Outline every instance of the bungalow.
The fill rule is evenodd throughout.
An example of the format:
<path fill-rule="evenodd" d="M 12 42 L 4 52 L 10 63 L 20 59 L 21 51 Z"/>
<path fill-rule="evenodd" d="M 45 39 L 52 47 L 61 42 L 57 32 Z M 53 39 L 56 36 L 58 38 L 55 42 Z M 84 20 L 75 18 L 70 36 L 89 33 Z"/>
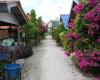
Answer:
<path fill-rule="evenodd" d="M 0 39 L 2 39 L 12 37 L 12 32 L 13 34 L 14 39 L 16 37 L 17 37 L 18 45 L 21 41 L 20 36 L 21 32 L 20 31 L 22 30 L 23 26 L 28 20 L 22 8 L 21 4 L 19 0 L 0 0 Z"/>

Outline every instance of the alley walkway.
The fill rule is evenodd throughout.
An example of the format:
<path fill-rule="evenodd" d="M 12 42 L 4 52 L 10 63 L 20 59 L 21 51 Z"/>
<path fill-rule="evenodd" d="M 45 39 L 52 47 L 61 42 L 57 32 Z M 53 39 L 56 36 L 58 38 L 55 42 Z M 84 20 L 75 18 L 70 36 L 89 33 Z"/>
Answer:
<path fill-rule="evenodd" d="M 57 46 L 56 42 L 49 37 L 46 38 L 46 39 L 41 42 L 40 46 L 35 47 L 33 48 L 34 54 L 33 56 L 25 60 L 25 64 L 23 70 L 23 77 L 22 75 L 23 79 L 24 80 L 95 80 L 82 74 L 77 70 L 69 57 L 65 57 L 64 54 L 64 52 L 62 48 Z"/>

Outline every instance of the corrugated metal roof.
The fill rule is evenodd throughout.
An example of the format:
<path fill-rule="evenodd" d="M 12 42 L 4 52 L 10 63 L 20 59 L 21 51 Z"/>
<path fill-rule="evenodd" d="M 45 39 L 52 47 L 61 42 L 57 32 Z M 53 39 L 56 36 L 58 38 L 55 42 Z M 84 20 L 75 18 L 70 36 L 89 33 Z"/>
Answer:
<path fill-rule="evenodd" d="M 14 16 L 8 13 L 0 13 L 0 21 L 3 22 L 4 22 L 15 25 L 19 25 L 17 21 Z"/>
<path fill-rule="evenodd" d="M 7 3 L 13 2 L 17 2 L 21 0 L 0 0 L 0 3 L 6 2 Z"/>

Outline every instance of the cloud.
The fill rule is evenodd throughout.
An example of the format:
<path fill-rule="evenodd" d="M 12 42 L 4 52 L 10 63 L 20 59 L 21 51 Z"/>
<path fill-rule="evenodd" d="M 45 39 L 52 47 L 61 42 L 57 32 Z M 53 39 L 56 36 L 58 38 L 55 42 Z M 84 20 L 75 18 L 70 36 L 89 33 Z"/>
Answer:
<path fill-rule="evenodd" d="M 72 1 L 73 0 L 38 0 L 40 1 L 36 0 L 21 0 L 22 5 L 25 11 L 25 12 L 29 12 L 31 9 L 35 9 L 37 16 L 42 16 L 44 21 L 48 21 L 56 18 L 59 18 L 60 14 L 69 14 Z"/>

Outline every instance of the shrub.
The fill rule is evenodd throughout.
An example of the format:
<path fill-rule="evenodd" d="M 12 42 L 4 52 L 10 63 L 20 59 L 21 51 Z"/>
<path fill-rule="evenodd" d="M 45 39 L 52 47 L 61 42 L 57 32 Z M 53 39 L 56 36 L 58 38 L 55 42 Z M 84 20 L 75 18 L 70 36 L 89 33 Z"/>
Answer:
<path fill-rule="evenodd" d="M 74 12 L 79 14 L 79 18 L 76 23 L 73 21 L 70 22 L 68 28 L 69 26 L 69 31 L 66 35 L 66 39 L 70 42 L 66 45 L 69 45 L 66 53 L 67 54 L 69 55 L 70 54 L 73 52 L 76 52 L 75 57 L 76 55 L 76 57 L 79 62 L 80 63 L 78 63 L 81 70 L 87 70 L 87 71 L 91 69 L 93 70 L 95 69 L 99 69 L 100 71 L 100 22 L 99 24 L 100 20 L 100 1 L 98 0 L 87 0 L 90 1 L 86 4 L 83 4 L 81 3 L 77 5 L 75 5 L 74 10 Z M 99 73 L 100 75 L 100 72 Z"/>

